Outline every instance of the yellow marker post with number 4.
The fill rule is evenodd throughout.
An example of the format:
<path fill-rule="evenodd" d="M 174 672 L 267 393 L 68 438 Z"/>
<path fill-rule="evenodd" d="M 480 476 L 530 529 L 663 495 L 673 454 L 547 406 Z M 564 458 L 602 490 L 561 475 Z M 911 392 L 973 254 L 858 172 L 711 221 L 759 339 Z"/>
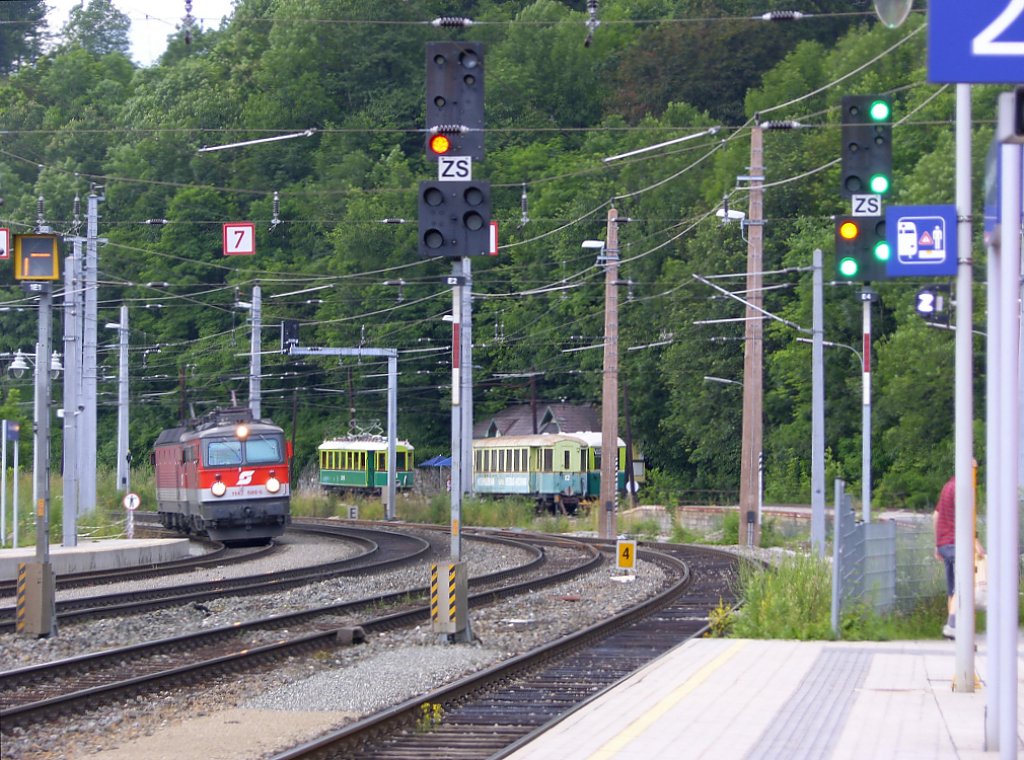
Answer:
<path fill-rule="evenodd" d="M 619 539 L 616 544 L 617 566 L 619 570 L 632 570 L 635 568 L 636 548 L 636 540 Z"/>

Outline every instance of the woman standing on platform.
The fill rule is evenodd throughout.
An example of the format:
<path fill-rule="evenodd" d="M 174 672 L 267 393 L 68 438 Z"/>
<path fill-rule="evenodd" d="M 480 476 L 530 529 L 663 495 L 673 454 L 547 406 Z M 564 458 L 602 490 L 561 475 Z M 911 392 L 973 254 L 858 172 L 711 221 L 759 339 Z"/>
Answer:
<path fill-rule="evenodd" d="M 947 591 L 947 621 L 943 628 L 943 636 L 951 639 L 955 637 L 955 516 L 956 509 L 955 498 L 955 477 L 951 477 L 942 488 L 934 515 L 935 519 L 935 530 L 936 558 L 944 561 Z M 975 534 L 974 543 L 976 556 L 981 557 L 986 556 L 983 549 Z M 977 463 L 973 461 L 973 467 L 976 472 Z"/>

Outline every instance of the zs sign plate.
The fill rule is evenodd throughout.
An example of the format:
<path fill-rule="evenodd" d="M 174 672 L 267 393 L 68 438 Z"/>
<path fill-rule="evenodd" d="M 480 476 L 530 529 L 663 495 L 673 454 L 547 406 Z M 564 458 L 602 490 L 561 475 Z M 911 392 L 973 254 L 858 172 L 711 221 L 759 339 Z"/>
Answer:
<path fill-rule="evenodd" d="M 971 83 L 1016 83 L 1024 81 L 1024 0 L 930 0 L 928 10 L 928 77 L 930 82 Z"/>
<path fill-rule="evenodd" d="M 438 181 L 465 181 L 472 180 L 472 158 L 468 156 L 438 156 Z"/>

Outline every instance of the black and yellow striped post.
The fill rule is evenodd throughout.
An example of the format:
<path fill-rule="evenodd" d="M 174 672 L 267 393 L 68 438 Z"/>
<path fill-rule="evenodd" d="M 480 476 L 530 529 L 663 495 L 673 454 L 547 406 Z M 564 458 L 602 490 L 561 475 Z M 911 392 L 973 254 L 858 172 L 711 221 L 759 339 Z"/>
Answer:
<path fill-rule="evenodd" d="M 430 606 L 432 631 L 441 634 L 458 634 L 465 633 L 468 638 L 468 590 L 467 569 L 465 563 L 458 563 L 431 564 L 430 591 Z"/>
<path fill-rule="evenodd" d="M 438 574 L 438 564 L 431 564 L 430 589 L 430 607 L 432 628 L 436 631 L 439 624 L 439 608 L 440 604 L 439 597 Z"/>
<path fill-rule="evenodd" d="M 32 636 L 43 637 L 56 635 L 57 623 L 55 604 L 55 578 L 51 563 L 28 562 L 19 563 L 16 586 L 16 633 Z"/>
<path fill-rule="evenodd" d="M 17 570 L 16 593 L 16 633 L 21 634 L 25 632 L 25 620 L 27 605 L 27 567 L 26 563 L 18 563 Z"/>

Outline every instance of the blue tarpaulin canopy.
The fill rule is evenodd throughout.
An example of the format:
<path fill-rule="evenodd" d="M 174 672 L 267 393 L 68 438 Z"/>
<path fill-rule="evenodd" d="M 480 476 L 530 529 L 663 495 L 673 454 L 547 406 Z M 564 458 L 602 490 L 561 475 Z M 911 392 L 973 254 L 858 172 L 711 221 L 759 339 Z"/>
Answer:
<path fill-rule="evenodd" d="M 424 468 L 425 467 L 437 467 L 435 468 L 451 467 L 451 457 L 449 456 L 437 455 L 419 464 L 418 467 Z"/>

